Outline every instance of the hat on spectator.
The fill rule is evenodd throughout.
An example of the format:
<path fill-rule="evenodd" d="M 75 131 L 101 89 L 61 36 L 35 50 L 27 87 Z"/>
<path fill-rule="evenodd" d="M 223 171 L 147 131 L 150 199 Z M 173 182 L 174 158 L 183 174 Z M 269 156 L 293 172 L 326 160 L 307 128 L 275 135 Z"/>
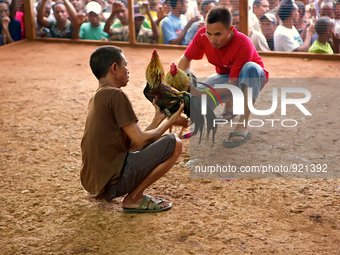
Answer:
<path fill-rule="evenodd" d="M 90 2 L 86 5 L 86 12 L 87 14 L 91 12 L 93 12 L 98 15 L 100 14 L 102 10 L 101 6 L 98 2 L 92 1 Z"/>
<path fill-rule="evenodd" d="M 141 17 L 145 18 L 145 16 L 140 13 L 140 8 L 137 4 L 135 7 L 134 5 L 134 18 Z"/>
<path fill-rule="evenodd" d="M 264 21 L 262 20 L 266 18 L 267 19 L 275 25 L 277 21 L 276 22 L 276 18 L 275 15 L 272 13 L 268 12 L 264 14 L 260 19 L 260 21 Z"/>

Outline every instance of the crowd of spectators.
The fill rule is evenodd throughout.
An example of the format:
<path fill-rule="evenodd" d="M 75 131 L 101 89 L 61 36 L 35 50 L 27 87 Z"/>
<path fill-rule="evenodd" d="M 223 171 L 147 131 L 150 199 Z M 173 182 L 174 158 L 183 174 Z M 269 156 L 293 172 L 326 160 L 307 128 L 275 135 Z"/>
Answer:
<path fill-rule="evenodd" d="M 335 53 L 339 53 L 340 29 L 340 0 L 250 0 L 248 20 L 249 28 L 248 35 L 258 51 L 269 51 Z M 96 40 L 129 41 L 129 28 L 128 24 L 129 16 L 127 0 L 39 0 L 34 4 L 36 12 L 36 33 L 38 37 L 45 37 Z M 134 13 L 136 42 L 181 45 L 188 45 L 199 30 L 205 26 L 205 18 L 208 12 L 215 6 L 224 6 L 231 11 L 235 28 L 239 29 L 240 20 L 239 13 L 239 0 L 146 0 L 140 1 L 134 0 Z M 24 25 L 23 0 L 0 0 L 0 45 L 7 44 L 25 38 Z"/>

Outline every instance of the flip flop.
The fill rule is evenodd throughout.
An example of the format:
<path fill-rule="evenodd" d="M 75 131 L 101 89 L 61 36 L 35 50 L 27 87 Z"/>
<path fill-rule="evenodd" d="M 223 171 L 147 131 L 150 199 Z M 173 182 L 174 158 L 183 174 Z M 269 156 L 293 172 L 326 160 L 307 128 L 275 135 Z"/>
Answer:
<path fill-rule="evenodd" d="M 231 117 L 227 118 L 226 119 L 227 120 L 229 121 L 236 117 L 238 115 L 234 115 L 232 111 L 228 111 L 224 110 L 220 116 L 217 116 L 218 119 L 224 119 L 226 118 L 223 118 L 223 116 L 227 115 L 231 115 Z"/>
<path fill-rule="evenodd" d="M 154 213 L 168 210 L 172 207 L 172 203 L 169 202 L 167 206 L 161 208 L 159 205 L 160 204 L 163 202 L 165 202 L 166 201 L 162 199 L 158 199 L 147 195 L 144 195 L 144 197 L 142 201 L 137 208 L 127 208 L 123 207 L 123 212 L 126 213 Z M 150 203 L 150 202 L 152 202 L 151 206 Z"/>
<path fill-rule="evenodd" d="M 231 132 L 229 135 L 229 139 L 233 137 L 243 137 L 244 139 L 240 141 L 232 142 L 225 141 L 227 140 L 225 139 L 222 144 L 222 145 L 227 148 L 232 148 L 237 147 L 241 145 L 247 141 L 251 138 L 251 134 L 249 131 L 247 135 L 245 133 L 239 132 Z"/>

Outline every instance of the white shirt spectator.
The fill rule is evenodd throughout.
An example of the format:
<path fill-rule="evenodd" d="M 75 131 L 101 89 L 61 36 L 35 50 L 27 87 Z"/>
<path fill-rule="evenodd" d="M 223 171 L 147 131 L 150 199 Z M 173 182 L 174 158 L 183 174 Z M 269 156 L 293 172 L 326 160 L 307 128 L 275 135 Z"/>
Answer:
<path fill-rule="evenodd" d="M 278 25 L 274 33 L 274 50 L 277 51 L 293 52 L 296 49 L 300 47 L 303 43 L 303 41 L 299 33 L 295 27 L 294 25 L 291 29 L 281 25 Z"/>

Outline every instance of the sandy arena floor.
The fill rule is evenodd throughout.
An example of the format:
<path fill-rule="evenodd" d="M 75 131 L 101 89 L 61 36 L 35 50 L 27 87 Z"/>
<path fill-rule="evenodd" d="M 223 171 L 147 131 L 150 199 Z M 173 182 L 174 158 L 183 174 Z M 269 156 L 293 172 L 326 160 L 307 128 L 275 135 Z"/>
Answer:
<path fill-rule="evenodd" d="M 81 163 L 80 141 L 82 136 L 88 100 L 98 85 L 88 65 L 89 56 L 97 46 L 32 42 L 23 42 L 0 48 L 0 172 L 0 254 L 80 254 L 85 253 L 108 254 L 327 254 L 340 254 L 340 179 L 283 179 L 191 179 L 187 163 L 190 158 L 190 141 L 184 141 L 184 151 L 178 162 L 168 174 L 146 192 L 151 195 L 161 196 L 173 202 L 173 207 L 170 211 L 156 214 L 128 215 L 122 213 L 121 198 L 117 198 L 111 203 L 95 199 L 82 188 L 79 178 Z M 213 150 L 223 156 L 225 161 L 235 165 L 267 163 L 278 164 L 293 163 L 304 164 L 313 162 L 327 165 L 330 170 L 339 171 L 340 157 L 340 90 L 336 83 L 317 84 L 310 79 L 304 86 L 312 93 L 312 99 L 306 106 L 313 115 L 305 117 L 299 110 L 290 108 L 290 112 L 299 120 L 299 127 L 288 130 L 281 128 L 251 129 L 253 137 L 247 144 L 233 150 L 222 148 L 221 141 L 232 130 L 229 126 L 219 129 Z M 273 78 L 340 78 L 340 62 L 302 59 L 263 57 L 266 68 Z M 145 85 L 144 71 L 150 59 L 152 49 L 124 48 L 130 69 L 130 82 L 124 90 L 129 96 L 142 127 L 148 124 L 154 113 L 153 107 L 144 97 L 142 91 Z M 177 62 L 183 51 L 179 50 L 158 50 L 166 70 L 173 61 Z M 207 77 L 215 70 L 206 60 L 192 62 L 192 67 L 200 77 Z M 271 88 L 269 84 L 260 94 L 257 105 L 270 106 Z"/>

